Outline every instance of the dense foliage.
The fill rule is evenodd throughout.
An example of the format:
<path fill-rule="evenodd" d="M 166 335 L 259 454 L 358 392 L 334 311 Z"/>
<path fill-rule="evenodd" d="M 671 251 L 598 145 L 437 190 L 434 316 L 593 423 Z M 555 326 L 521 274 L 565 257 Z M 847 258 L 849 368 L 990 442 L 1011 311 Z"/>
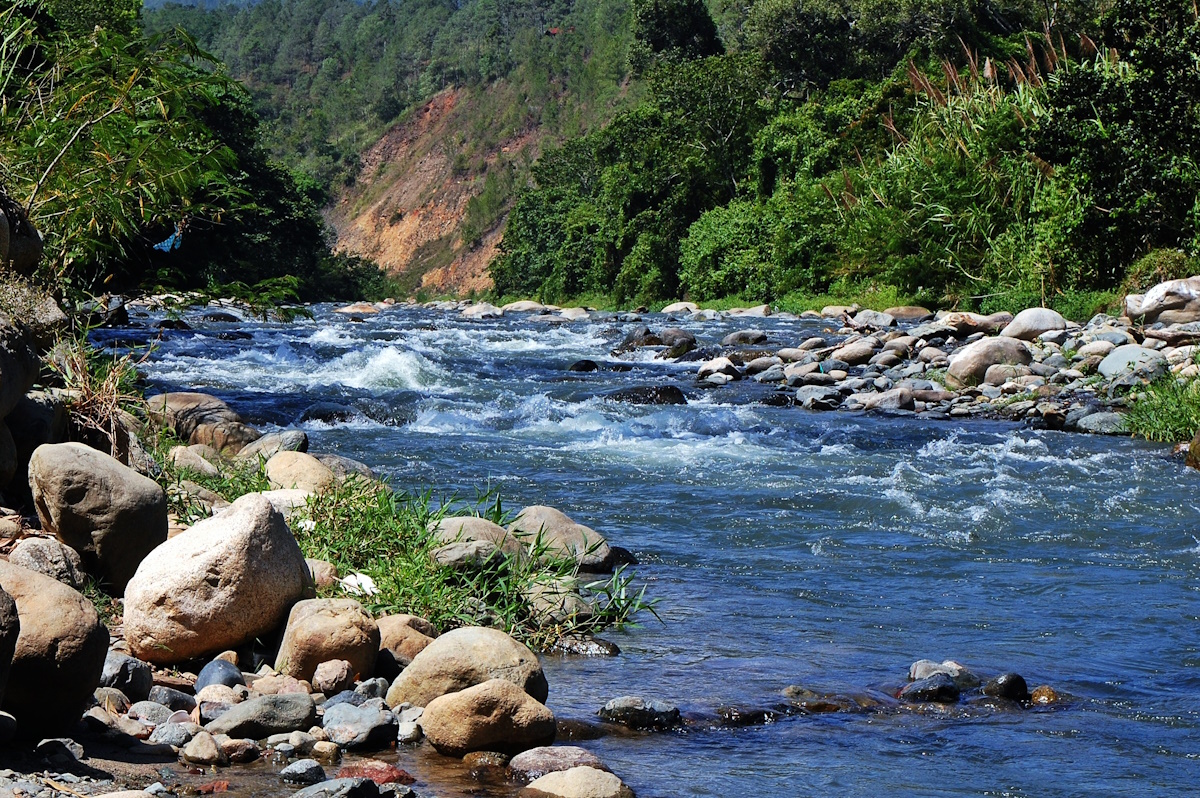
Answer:
<path fill-rule="evenodd" d="M 622 300 L 652 301 L 682 294 L 704 300 L 732 294 L 759 301 L 862 284 L 889 285 L 912 300 L 990 309 L 1047 302 L 1087 314 L 1089 293 L 1121 288 L 1131 265 L 1147 253 L 1165 249 L 1196 255 L 1200 188 L 1200 24 L 1189 0 L 1125 0 L 1045 6 L 1019 2 L 758 0 L 743 17 L 726 8 L 718 18 L 728 54 L 692 57 L 677 47 L 647 70 L 650 90 L 640 106 L 619 115 L 610 126 L 544 155 L 510 217 L 501 253 L 492 270 L 498 292 L 560 299 L 582 292 L 607 292 Z"/>
<path fill-rule="evenodd" d="M 242 87 L 187 34 L 179 31 L 148 37 L 137 30 L 137 7 L 126 0 L 61 0 L 44 4 L 24 1 L 0 13 L 0 183 L 41 231 L 47 244 L 43 278 L 79 293 L 156 283 L 184 287 L 298 275 L 296 286 L 302 294 L 355 291 L 347 271 L 361 279 L 375 280 L 374 270 L 330 256 L 317 204 L 287 170 L 270 160 L 258 141 L 258 120 Z M 174 233 L 177 246 L 154 249 Z"/>

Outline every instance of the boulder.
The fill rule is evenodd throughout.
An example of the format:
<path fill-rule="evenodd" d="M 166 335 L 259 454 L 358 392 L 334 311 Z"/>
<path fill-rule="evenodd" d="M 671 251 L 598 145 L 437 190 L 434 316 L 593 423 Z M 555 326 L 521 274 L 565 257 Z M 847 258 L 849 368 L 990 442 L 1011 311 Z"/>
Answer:
<path fill-rule="evenodd" d="M 598 713 L 599 717 L 606 721 L 623 725 L 636 729 L 664 730 L 676 727 L 680 724 L 681 717 L 679 709 L 673 705 L 659 700 L 646 700 L 638 696 L 624 696 L 609 701 Z"/>
<path fill-rule="evenodd" d="M 290 451 L 307 452 L 309 443 L 306 433 L 301 430 L 285 430 L 281 432 L 266 434 L 242 448 L 236 455 L 237 460 L 253 462 L 260 458 L 268 460 L 279 452 Z"/>
<path fill-rule="evenodd" d="M 9 428 L 4 420 L 0 420 L 0 489 L 4 489 L 11 483 L 19 468 L 17 448 Z"/>
<path fill-rule="evenodd" d="M 933 312 L 926 308 L 921 306 L 899 306 L 885 309 L 883 312 L 900 322 L 917 322 L 933 316 Z"/>
<path fill-rule="evenodd" d="M 261 433 L 254 428 L 240 422 L 228 421 L 221 421 L 214 423 L 199 424 L 192 432 L 188 440 L 191 445 L 202 444 L 210 446 L 225 457 L 232 457 L 238 454 L 243 448 L 261 437 Z"/>
<path fill-rule="evenodd" d="M 306 694 L 290 693 L 282 695 L 268 695 L 250 699 L 234 705 L 217 719 L 207 724 L 205 729 L 212 734 L 225 734 L 235 738 L 263 739 L 272 734 L 311 729 L 317 719 L 316 706 L 311 696 Z"/>
<path fill-rule="evenodd" d="M 350 599 L 311 599 L 298 602 L 291 610 L 275 664 L 275 670 L 282 674 L 311 681 L 318 665 L 329 660 L 346 660 L 361 678 L 371 678 L 380 646 L 380 634 L 376 623 L 357 601 Z"/>
<path fill-rule="evenodd" d="M 883 329 L 895 326 L 898 320 L 892 315 L 886 312 L 882 312 L 863 309 L 854 314 L 852 321 L 854 327 Z"/>
<path fill-rule="evenodd" d="M 19 612 L 12 596 L 7 593 L 4 589 L 0 588 L 0 703 L 2 703 L 9 678 L 10 671 L 20 635 L 21 627 Z"/>
<path fill-rule="evenodd" d="M 1013 320 L 1013 314 L 1006 312 L 1000 312 L 985 316 L 980 314 L 967 312 L 957 312 L 940 316 L 938 323 L 944 327 L 954 331 L 956 335 L 962 338 L 978 332 L 982 332 L 989 335 L 995 335 Z"/>
<path fill-rule="evenodd" d="M 197 676 L 194 686 L 194 691 L 198 695 L 210 686 L 217 685 L 229 687 L 245 686 L 246 682 L 244 676 L 235 664 L 226 659 L 217 658 L 204 665 Z"/>
<path fill-rule="evenodd" d="M 938 671 L 927 677 L 913 681 L 903 687 L 899 692 L 897 696 L 900 700 L 911 703 L 952 703 L 957 702 L 960 696 L 960 689 L 953 678 L 945 672 Z"/>
<path fill-rule="evenodd" d="M 336 479 L 340 482 L 356 476 L 363 477 L 367 479 L 374 479 L 374 472 L 364 463 L 344 456 L 328 453 L 318 453 L 314 455 L 319 461 L 333 472 Z"/>
<path fill-rule="evenodd" d="M 613 567 L 613 552 L 604 537 L 589 527 L 577 523 L 555 508 L 539 505 L 523 508 L 508 529 L 520 537 L 526 545 L 545 547 L 545 557 L 574 560 L 581 571 L 598 572 L 610 572 Z"/>
<path fill-rule="evenodd" d="M 38 377 L 40 365 L 29 334 L 25 329 L 6 322 L 8 318 L 0 309 L 0 418 L 7 416 L 9 412 L 15 408 L 25 394 L 32 388 Z"/>
<path fill-rule="evenodd" d="M 217 466 L 202 456 L 190 446 L 174 446 L 169 450 L 168 455 L 172 465 L 178 470 L 189 470 L 203 476 L 218 476 L 220 472 Z"/>
<path fill-rule="evenodd" d="M 1020 674 L 1009 672 L 993 678 L 983 685 L 982 692 L 986 695 L 1024 702 L 1030 700 L 1030 693 L 1026 681 Z"/>
<path fill-rule="evenodd" d="M 354 686 L 356 673 L 350 662 L 341 658 L 320 663 L 315 670 L 311 682 L 314 691 L 327 695 L 333 695 L 352 688 Z"/>
<path fill-rule="evenodd" d="M 165 493 L 157 483 L 105 454 L 79 443 L 45 444 L 34 452 L 29 464 L 29 480 L 38 516 L 44 529 L 78 552 L 89 569 L 98 574 L 118 592 L 122 591 L 144 557 L 167 538 L 167 510 Z"/>
<path fill-rule="evenodd" d="M 521 781 L 531 781 L 549 773 L 564 771 L 576 767 L 586 766 L 602 770 L 608 770 L 592 752 L 577 746 L 545 746 L 531 749 L 518 754 L 511 759 L 508 765 L 510 775 Z"/>
<path fill-rule="evenodd" d="M 380 647 L 391 651 L 397 662 L 404 666 L 409 665 L 416 656 L 433 642 L 434 638 L 422 632 L 407 621 L 414 616 L 402 615 L 385 616 L 378 619 L 377 623 L 380 634 Z"/>
<path fill-rule="evenodd" d="M 181 758 L 187 763 L 204 766 L 224 765 L 228 763 L 228 759 L 214 737 L 212 733 L 205 731 L 200 731 L 193 736 L 184 746 L 181 752 Z"/>
<path fill-rule="evenodd" d="M 19 730 L 30 735 L 72 728 L 89 704 L 99 683 L 108 647 L 109 635 L 89 600 L 79 592 L 51 578 L 10 563 L 0 561 L 0 587 L 14 600 L 19 618 L 19 630 L 2 708 L 17 718 Z"/>
<path fill-rule="evenodd" d="M 851 366 L 866 364 L 874 354 L 877 344 L 876 340 L 869 338 L 865 338 L 845 345 L 833 351 L 830 355 L 830 359 L 841 361 Z"/>
<path fill-rule="evenodd" d="M 684 301 L 667 304 L 661 311 L 664 314 L 693 314 L 700 310 L 699 306 L 692 302 Z"/>
<path fill-rule="evenodd" d="M 430 532 L 444 544 L 472 541 L 484 541 L 492 544 L 505 555 L 518 556 L 524 552 L 524 547 L 518 535 L 486 519 L 470 516 L 444 517 L 430 526 Z"/>
<path fill-rule="evenodd" d="M 1032 362 L 1032 356 L 1026 344 L 1014 338 L 1002 337 L 988 337 L 976 341 L 958 350 L 950 357 L 946 378 L 947 386 L 955 389 L 979 384 L 985 377 L 988 368 L 996 364 L 1027 365 Z"/>
<path fill-rule="evenodd" d="M 512 302 L 506 304 L 500 308 L 504 312 L 519 312 L 542 313 L 548 310 L 547 306 L 535 301 L 527 300 L 521 300 Z"/>
<path fill-rule="evenodd" d="M 500 562 L 503 556 L 495 544 L 484 540 L 461 541 L 440 546 L 431 552 L 432 561 L 438 566 L 458 571 L 470 572 L 494 566 Z"/>
<path fill-rule="evenodd" d="M 767 340 L 767 335 L 764 331 L 758 330 L 751 329 L 732 332 L 725 336 L 721 341 L 721 346 L 747 346 L 759 344 Z"/>
<path fill-rule="evenodd" d="M 701 364 L 698 368 L 697 375 L 697 379 L 702 381 L 711 376 L 719 374 L 727 376 L 734 380 L 741 379 L 741 373 L 729 358 L 725 357 L 718 357 Z"/>
<path fill-rule="evenodd" d="M 504 679 L 493 679 L 460 691 L 439 696 L 428 703 L 421 718 L 421 724 L 426 737 L 438 752 L 446 755 L 460 756 L 473 751 L 497 751 L 503 753 L 516 753 L 534 747 L 552 743 L 556 734 L 556 721 L 552 712 L 518 686 Z"/>
<path fill-rule="evenodd" d="M 1101 375 L 1110 380 L 1125 375 L 1130 374 L 1152 380 L 1166 372 L 1168 365 L 1166 357 L 1158 351 L 1145 348 L 1136 344 L 1127 344 L 1115 347 L 1098 365 L 1097 370 Z"/>
<path fill-rule="evenodd" d="M 449 632 L 437 638 L 416 656 L 389 688 L 386 699 L 388 705 L 394 707 L 406 702 L 415 706 L 426 706 L 436 697 L 470 687 L 497 678 L 508 679 L 542 703 L 548 697 L 548 686 L 538 658 L 529 648 L 499 630 L 482 627 L 464 627 Z"/>
<path fill-rule="evenodd" d="M 1182 315 L 1177 314 L 1176 323 L 1183 320 L 1190 321 L 1200 320 L 1200 275 L 1187 278 L 1166 281 L 1153 287 L 1144 295 L 1130 295 L 1125 298 L 1124 305 L 1125 315 L 1146 325 L 1153 323 L 1166 311 L 1182 311 Z"/>
<path fill-rule="evenodd" d="M 181 440 L 189 441 L 197 425 L 223 422 L 240 422 L 241 418 L 223 401 L 208 394 L 193 392 L 170 392 L 154 396 L 148 399 L 148 407 L 151 419 L 157 424 L 172 429 Z"/>
<path fill-rule="evenodd" d="M 32 502 L 32 497 L 25 493 L 28 489 L 27 465 L 33 453 L 40 445 L 63 442 L 67 433 L 68 414 L 64 402 L 52 393 L 41 391 L 28 391 L 6 417 L 5 422 L 16 449 L 16 471 L 12 479 L 12 485 L 26 498 Z"/>
<path fill-rule="evenodd" d="M 274 455 L 266 462 L 265 472 L 272 489 L 296 489 L 316 493 L 322 493 L 334 485 L 337 480 L 333 471 L 312 455 L 296 451 L 281 451 Z"/>
<path fill-rule="evenodd" d="M 200 522 L 155 549 L 143 562 L 125 590 L 125 635 L 133 654 L 152 663 L 172 664 L 238 646 L 277 629 L 292 605 L 302 597 L 308 584 L 308 571 L 304 558 L 282 515 L 263 496 L 248 493 L 217 516 Z"/>
<path fill-rule="evenodd" d="M 1066 320 L 1056 311 L 1046 308 L 1028 308 L 1017 314 L 1010 323 L 1006 325 L 1000 333 L 1001 336 L 1015 338 L 1027 341 L 1033 341 L 1046 332 L 1066 329 Z"/>
<path fill-rule="evenodd" d="M 906 386 L 902 386 L 881 392 L 853 394 L 850 399 L 858 403 L 863 410 L 914 410 L 915 402 L 912 390 Z"/>
<path fill-rule="evenodd" d="M 533 781 L 520 792 L 520 798 L 634 798 L 634 792 L 612 773 L 589 766 L 579 766 L 568 770 L 549 773 Z"/>
<path fill-rule="evenodd" d="M 312 558 L 306 558 L 306 562 L 309 568 L 312 578 L 313 583 L 318 589 L 332 587 L 338 583 L 339 578 L 336 566 L 326 561 Z"/>
<path fill-rule="evenodd" d="M 464 309 L 459 313 L 463 318 L 476 320 L 500 318 L 504 315 L 504 311 L 500 308 L 487 302 L 479 302 Z"/>
<path fill-rule="evenodd" d="M 76 590 L 83 590 L 85 578 L 81 557 L 75 550 L 55 539 L 50 538 L 30 537 L 20 540 L 9 556 L 9 562 L 48 576 Z"/>
<path fill-rule="evenodd" d="M 379 313 L 379 309 L 373 304 L 366 302 L 357 302 L 335 309 L 333 312 L 349 315 L 374 315 Z"/>

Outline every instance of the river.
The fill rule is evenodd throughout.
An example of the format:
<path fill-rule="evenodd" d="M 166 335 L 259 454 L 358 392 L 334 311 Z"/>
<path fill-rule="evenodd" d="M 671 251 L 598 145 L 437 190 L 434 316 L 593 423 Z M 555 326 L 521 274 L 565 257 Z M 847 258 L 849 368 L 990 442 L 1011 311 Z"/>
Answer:
<path fill-rule="evenodd" d="M 1007 423 L 805 411 L 766 403 L 772 391 L 749 382 L 707 390 L 694 386 L 695 364 L 663 364 L 646 351 L 624 359 L 608 355 L 631 324 L 610 320 L 553 325 L 517 317 L 475 323 L 441 311 L 396 308 L 355 323 L 318 305 L 315 319 L 291 323 L 208 323 L 189 311 L 190 331 L 169 331 L 142 369 L 156 389 L 212 391 L 264 430 L 291 425 L 316 401 L 355 406 L 360 415 L 340 423 L 305 422 L 312 448 L 360 459 L 397 485 L 467 498 L 494 488 L 511 510 L 534 503 L 555 505 L 638 555 L 637 579 L 658 602 L 658 620 L 606 635 L 624 652 L 611 660 L 544 657 L 552 709 L 562 717 L 588 717 L 613 697 L 632 693 L 671 701 L 687 712 L 712 713 L 721 705 L 773 706 L 788 684 L 847 694 L 894 691 L 916 659 L 956 659 L 984 677 L 1013 670 L 1070 698 L 1058 707 L 1002 712 L 972 706 L 941 713 L 898 711 L 791 716 L 763 726 L 584 741 L 643 798 L 692 795 L 987 796 L 1191 795 L 1200 776 L 1200 491 L 1200 477 L 1159 444 L 1031 429 Z M 741 319 L 681 324 L 709 343 L 736 329 L 765 329 L 770 347 L 793 346 L 828 327 L 827 322 Z M 603 398 L 616 387 L 677 383 L 690 397 L 686 406 L 636 406 Z M 593 373 L 568 372 L 568 365 L 586 357 L 601 364 Z M 98 332 L 100 342 L 136 331 Z M 648 315 L 652 330 L 665 325 L 664 317 Z"/>

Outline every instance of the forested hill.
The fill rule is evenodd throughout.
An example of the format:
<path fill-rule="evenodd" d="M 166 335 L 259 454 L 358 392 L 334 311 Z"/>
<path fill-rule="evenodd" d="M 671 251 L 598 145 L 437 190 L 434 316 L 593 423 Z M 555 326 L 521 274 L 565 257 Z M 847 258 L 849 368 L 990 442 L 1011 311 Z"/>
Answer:
<path fill-rule="evenodd" d="M 143 9 L 143 22 L 148 34 L 182 26 L 247 86 L 265 123 L 265 138 L 274 155 L 326 191 L 341 245 L 407 276 L 411 290 L 427 272 L 445 291 L 487 287 L 486 270 L 515 187 L 524 181 L 546 138 L 557 141 L 596 129 L 632 100 L 627 79 L 630 14 L 625 0 L 470 0 L 464 3 L 451 0 L 266 0 L 260 3 L 202 8 L 169 3 Z"/>

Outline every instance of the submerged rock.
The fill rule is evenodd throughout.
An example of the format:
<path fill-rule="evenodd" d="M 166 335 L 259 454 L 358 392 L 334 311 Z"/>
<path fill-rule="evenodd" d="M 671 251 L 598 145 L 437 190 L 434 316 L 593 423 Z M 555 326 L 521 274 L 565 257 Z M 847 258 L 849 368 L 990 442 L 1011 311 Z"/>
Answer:
<path fill-rule="evenodd" d="M 677 727 L 681 721 L 680 711 L 676 706 L 659 700 L 646 700 L 638 696 L 625 696 L 611 700 L 597 713 L 603 720 L 637 729 L 665 730 Z"/>

